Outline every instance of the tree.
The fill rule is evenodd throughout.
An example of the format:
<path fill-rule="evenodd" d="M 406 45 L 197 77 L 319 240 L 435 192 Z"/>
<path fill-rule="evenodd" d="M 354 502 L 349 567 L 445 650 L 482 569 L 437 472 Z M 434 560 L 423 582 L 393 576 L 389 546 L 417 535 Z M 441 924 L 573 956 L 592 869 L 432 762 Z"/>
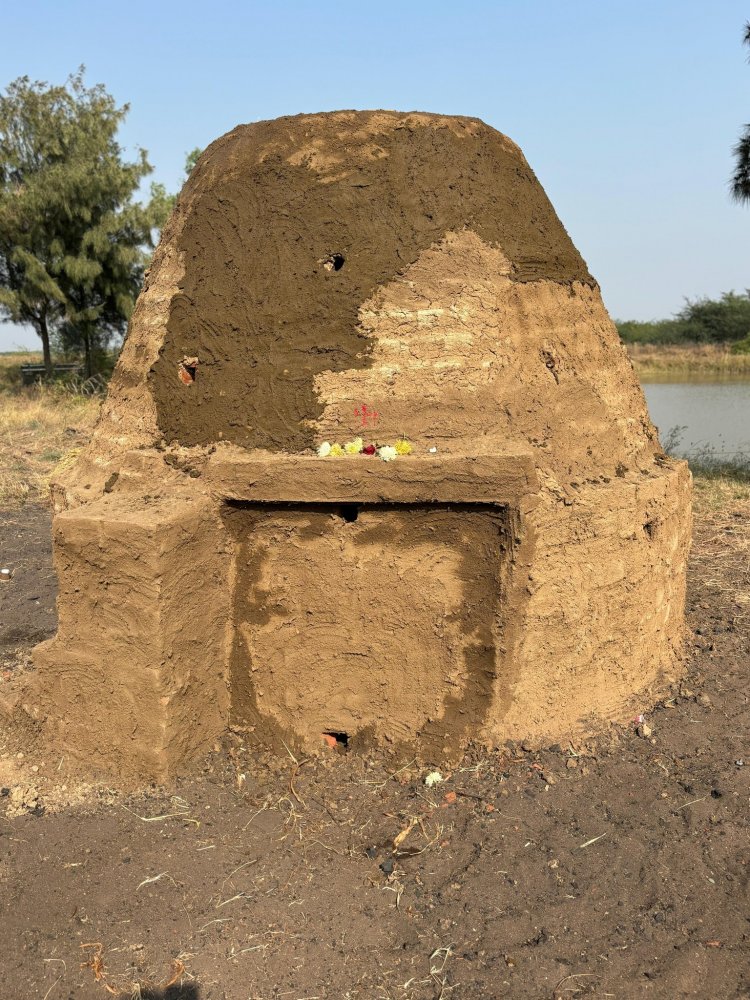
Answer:
<path fill-rule="evenodd" d="M 126 162 L 115 136 L 130 106 L 118 107 L 102 85 L 86 88 L 83 67 L 60 87 L 22 77 L 12 82 L 0 99 L 0 319 L 32 325 L 42 340 L 45 367 L 51 371 L 50 337 L 84 347 L 89 375 L 93 349 L 124 330 L 140 286 L 149 252 L 153 249 L 153 232 L 162 225 L 168 211 L 165 199 L 154 185 L 151 200 L 145 205 L 132 200 L 143 179 L 153 170 L 143 149 L 134 162 Z"/>
<path fill-rule="evenodd" d="M 626 342 L 654 343 L 709 342 L 736 344 L 750 337 L 750 288 L 743 293 L 725 292 L 717 299 L 704 298 L 686 299 L 683 308 L 670 319 L 651 321 L 617 321 L 617 326 L 622 340 Z"/>
<path fill-rule="evenodd" d="M 697 341 L 729 342 L 743 339 L 750 334 L 750 288 L 739 294 L 733 291 L 722 293 L 719 299 L 700 298 L 694 300 L 686 299 L 684 306 L 677 315 L 677 319 L 682 323 L 685 337 Z"/>
<path fill-rule="evenodd" d="M 750 124 L 745 124 L 739 139 L 733 149 L 733 153 L 735 160 L 735 168 L 731 182 L 731 191 L 734 198 L 739 202 L 750 202 Z M 745 26 L 743 40 L 744 44 L 750 46 L 750 21 Z"/>

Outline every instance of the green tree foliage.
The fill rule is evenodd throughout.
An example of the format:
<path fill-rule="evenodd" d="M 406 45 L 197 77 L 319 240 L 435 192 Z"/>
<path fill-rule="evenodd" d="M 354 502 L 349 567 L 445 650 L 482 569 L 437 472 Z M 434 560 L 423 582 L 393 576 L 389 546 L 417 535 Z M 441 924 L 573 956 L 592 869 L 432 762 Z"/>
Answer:
<path fill-rule="evenodd" d="M 701 298 L 694 300 L 686 300 L 684 307 L 672 318 L 663 320 L 646 322 L 618 320 L 616 324 L 622 340 L 626 342 L 655 343 L 708 342 L 739 342 L 750 336 L 750 288 L 743 293 L 726 292 L 718 299 Z"/>
<path fill-rule="evenodd" d="M 51 369 L 50 340 L 56 336 L 63 344 L 85 350 L 89 374 L 94 351 L 105 346 L 112 335 L 123 333 L 139 289 L 156 230 L 162 226 L 170 207 L 165 193 L 155 185 L 148 205 L 134 201 L 135 192 L 152 169 L 142 149 L 133 163 L 126 161 L 115 136 L 130 107 L 118 107 L 102 85 L 86 88 L 82 68 L 61 87 L 18 77 L 0 97 L 0 319 L 31 325 L 42 339 L 45 365 Z"/>
<path fill-rule="evenodd" d="M 677 343 L 684 339 L 682 324 L 675 318 L 662 320 L 645 321 L 625 320 L 615 320 L 616 325 L 621 338 L 626 343 L 641 343 L 654 344 Z"/>
<path fill-rule="evenodd" d="M 688 300 L 678 316 L 685 325 L 686 332 L 692 339 L 717 342 L 740 340 L 750 334 L 750 288 L 742 294 L 731 292 L 723 293 L 718 300 L 703 298 L 692 301 Z"/>
<path fill-rule="evenodd" d="M 735 168 L 731 182 L 731 189 L 733 197 L 740 202 L 750 202 L 750 124 L 746 124 L 741 132 L 740 137 L 733 150 L 735 161 Z M 750 21 L 745 26 L 743 42 L 750 47 Z"/>

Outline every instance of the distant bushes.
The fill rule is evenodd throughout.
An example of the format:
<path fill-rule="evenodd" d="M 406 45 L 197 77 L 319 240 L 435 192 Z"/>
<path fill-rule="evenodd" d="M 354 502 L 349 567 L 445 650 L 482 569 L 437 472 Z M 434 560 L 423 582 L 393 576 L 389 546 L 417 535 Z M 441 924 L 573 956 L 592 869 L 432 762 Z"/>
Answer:
<path fill-rule="evenodd" d="M 670 319 L 650 321 L 615 321 L 621 339 L 626 343 L 657 344 L 704 343 L 731 343 L 736 353 L 750 353 L 750 289 L 746 289 L 744 293 L 726 292 L 717 300 L 706 298 L 686 301 L 685 306 Z"/>

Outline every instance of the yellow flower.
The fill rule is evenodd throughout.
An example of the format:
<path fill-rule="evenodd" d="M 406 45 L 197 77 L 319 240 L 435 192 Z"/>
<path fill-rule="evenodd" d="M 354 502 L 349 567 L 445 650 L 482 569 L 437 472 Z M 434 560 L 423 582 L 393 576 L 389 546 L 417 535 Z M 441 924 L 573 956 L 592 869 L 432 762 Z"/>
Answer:
<path fill-rule="evenodd" d="M 344 449 L 339 443 L 335 443 L 331 445 L 330 456 L 337 457 L 342 457 L 345 453 Z"/>
<path fill-rule="evenodd" d="M 395 444 L 395 449 L 398 455 L 409 455 L 412 451 L 412 446 L 408 440 L 404 439 L 399 439 Z"/>
<path fill-rule="evenodd" d="M 344 446 L 344 451 L 348 454 L 358 454 L 362 452 L 364 445 L 363 439 L 360 436 L 352 440 L 345 443 Z"/>

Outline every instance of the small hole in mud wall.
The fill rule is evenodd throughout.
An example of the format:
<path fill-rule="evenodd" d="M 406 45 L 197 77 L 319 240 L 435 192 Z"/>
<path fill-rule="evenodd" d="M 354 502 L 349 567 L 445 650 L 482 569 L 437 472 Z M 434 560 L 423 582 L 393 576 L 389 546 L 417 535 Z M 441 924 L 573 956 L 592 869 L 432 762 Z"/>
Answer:
<path fill-rule="evenodd" d="M 200 360 L 196 357 L 184 357 L 178 365 L 178 376 L 181 382 L 186 385 L 190 385 L 195 382 L 197 373 L 197 367 Z"/>
<path fill-rule="evenodd" d="M 330 731 L 321 734 L 324 742 L 332 748 L 342 750 L 348 749 L 349 743 L 349 737 L 346 732 Z"/>
<path fill-rule="evenodd" d="M 342 269 L 346 260 L 343 255 L 339 253 L 333 253 L 323 260 L 323 265 L 324 269 L 329 272 L 334 271 L 336 272 Z"/>
<path fill-rule="evenodd" d="M 342 504 L 338 511 L 340 517 L 345 521 L 350 523 L 358 520 L 359 508 L 357 504 Z"/>
<path fill-rule="evenodd" d="M 650 540 L 653 540 L 656 532 L 656 523 L 650 520 L 645 522 L 643 527 L 646 534 Z"/>

